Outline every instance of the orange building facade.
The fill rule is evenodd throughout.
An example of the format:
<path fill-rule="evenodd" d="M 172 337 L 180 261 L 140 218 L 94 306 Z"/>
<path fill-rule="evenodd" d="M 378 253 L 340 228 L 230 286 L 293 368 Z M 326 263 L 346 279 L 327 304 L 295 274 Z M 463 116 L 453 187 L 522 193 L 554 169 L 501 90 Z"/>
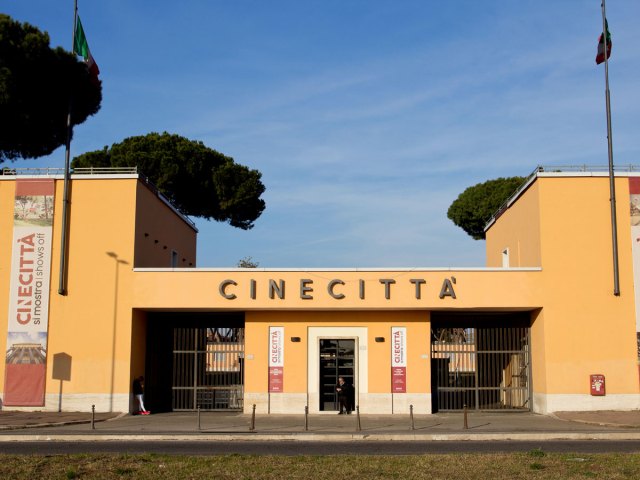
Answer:
<path fill-rule="evenodd" d="M 132 411 L 131 383 L 138 375 L 145 375 L 145 403 L 151 411 L 228 410 L 267 413 L 334 413 L 340 408 L 335 386 L 339 376 L 354 386 L 350 405 L 364 413 L 431 413 L 464 409 L 535 411 L 640 409 L 634 261 L 637 257 L 640 174 L 616 173 L 620 295 L 613 295 L 612 250 L 608 176 L 598 173 L 537 171 L 487 228 L 487 262 L 484 268 L 221 269 L 195 267 L 197 229 L 135 172 L 72 175 L 66 275 L 60 275 L 63 180 L 58 174 L 24 175 L 13 171 L 0 177 L 0 341 L 7 345 L 5 367 L 0 370 L 2 409 L 81 411 Z M 66 282 L 66 292 L 58 293 L 60 281 Z"/>

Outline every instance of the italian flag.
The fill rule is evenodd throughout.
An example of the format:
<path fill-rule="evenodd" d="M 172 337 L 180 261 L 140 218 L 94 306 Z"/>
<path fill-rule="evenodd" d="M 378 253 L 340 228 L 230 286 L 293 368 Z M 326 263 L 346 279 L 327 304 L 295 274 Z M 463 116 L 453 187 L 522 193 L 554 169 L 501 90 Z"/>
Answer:
<path fill-rule="evenodd" d="M 78 15 L 74 41 L 74 53 L 83 57 L 92 78 L 96 81 L 98 80 L 98 76 L 100 72 L 97 64 L 91 54 L 79 16 Z"/>
<path fill-rule="evenodd" d="M 605 60 L 605 45 L 604 47 L 605 39 L 605 33 L 602 33 L 599 38 L 596 60 L 596 64 L 602 64 Z M 606 59 L 610 58 L 612 45 L 611 41 L 611 37 L 610 33 L 608 29 L 608 23 L 605 18 L 606 39 L 607 47 L 606 55 Z"/>

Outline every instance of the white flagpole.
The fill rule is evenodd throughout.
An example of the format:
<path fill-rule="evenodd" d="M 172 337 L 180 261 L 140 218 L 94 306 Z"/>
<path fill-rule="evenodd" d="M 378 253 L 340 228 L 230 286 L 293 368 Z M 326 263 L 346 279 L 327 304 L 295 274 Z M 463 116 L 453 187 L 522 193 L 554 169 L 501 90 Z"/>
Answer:
<path fill-rule="evenodd" d="M 69 224 L 69 188 L 70 166 L 70 148 L 72 132 L 72 125 L 71 116 L 73 105 L 72 97 L 69 102 L 69 109 L 67 117 L 67 133 L 65 155 L 64 178 L 62 221 L 60 252 L 60 261 L 59 282 L 58 295 L 67 295 L 67 257 L 68 243 L 67 239 Z M 74 14 L 73 27 L 72 50 L 75 54 L 75 40 L 77 20 L 77 0 L 74 0 Z"/>
<path fill-rule="evenodd" d="M 604 49 L 605 81 L 606 114 L 607 122 L 608 155 L 609 167 L 610 198 L 611 210 L 612 240 L 613 263 L 614 285 L 613 295 L 620 296 L 620 291 L 619 273 L 618 250 L 617 230 L 616 207 L 615 180 L 613 157 L 611 118 L 610 97 L 608 73 L 608 47 L 607 28 L 605 0 L 602 0 L 602 16 Z"/>

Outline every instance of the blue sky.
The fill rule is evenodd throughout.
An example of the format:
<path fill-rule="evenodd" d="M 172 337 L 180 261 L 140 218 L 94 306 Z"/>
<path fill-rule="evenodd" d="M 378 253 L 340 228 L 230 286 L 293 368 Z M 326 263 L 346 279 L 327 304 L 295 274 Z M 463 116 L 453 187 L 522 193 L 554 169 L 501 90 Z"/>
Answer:
<path fill-rule="evenodd" d="M 75 130 L 72 156 L 104 147 L 134 135 L 166 131 L 197 140 L 264 174 L 266 210 L 251 231 L 241 231 L 226 224 L 199 220 L 198 267 L 231 267 L 249 255 L 263 267 L 327 268 L 364 267 L 483 267 L 485 242 L 473 240 L 446 218 L 448 206 L 466 187 L 498 176 L 527 175 L 538 165 L 607 165 L 607 153 L 603 66 L 596 67 L 594 59 L 601 26 L 600 0 L 510 1 L 285 0 L 257 1 L 190 0 L 183 2 L 160 0 L 79 0 L 79 11 L 93 56 L 101 69 L 103 100 L 101 111 Z M 640 115 L 640 1 L 610 0 L 606 7 L 614 48 L 609 66 L 613 124 L 614 160 L 617 165 L 640 164 L 638 122 Z M 4 0 L 1 11 L 50 33 L 52 45 L 71 49 L 73 1 Z M 63 147 L 46 158 L 17 162 L 14 166 L 64 166 Z"/>

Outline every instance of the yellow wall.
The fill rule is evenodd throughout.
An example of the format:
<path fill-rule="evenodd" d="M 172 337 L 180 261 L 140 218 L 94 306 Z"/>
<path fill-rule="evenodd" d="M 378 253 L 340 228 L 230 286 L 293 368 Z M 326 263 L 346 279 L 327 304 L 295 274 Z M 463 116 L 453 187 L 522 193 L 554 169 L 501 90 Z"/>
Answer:
<path fill-rule="evenodd" d="M 137 312 L 133 323 L 131 294 L 132 288 L 136 226 L 138 236 L 144 237 L 144 232 L 151 232 L 150 238 L 160 237 L 190 261 L 195 264 L 195 230 L 162 203 L 134 176 L 114 179 L 96 176 L 71 180 L 71 194 L 67 296 L 58 295 L 62 215 L 63 183 L 61 178 L 56 179 L 52 252 L 46 394 L 59 393 L 60 383 L 52 379 L 53 357 L 61 353 L 71 356 L 71 379 L 62 385 L 64 394 L 85 394 L 100 393 L 129 394 L 131 377 L 144 371 L 146 321 L 144 312 Z M 0 245 L 5 254 L 0 257 L 0 287 L 5 294 L 0 296 L 0 342 L 6 346 L 9 281 L 12 241 L 15 180 L 0 181 Z M 143 244 L 137 251 L 142 264 L 169 266 L 170 253 L 161 248 L 153 249 Z M 0 368 L 0 385 L 4 385 L 4 368 Z"/>
<path fill-rule="evenodd" d="M 490 229 L 487 236 L 487 255 L 493 264 L 498 261 L 495 253 L 507 245 L 515 245 L 514 239 L 533 235 L 531 224 L 539 231 L 539 240 L 533 239 L 529 243 L 540 258 L 543 270 L 536 280 L 538 287 L 536 297 L 542 309 L 536 315 L 532 326 L 533 386 L 536 393 L 589 393 L 589 374 L 605 374 L 608 393 L 638 393 L 638 386 L 634 296 L 633 290 L 628 178 L 616 178 L 618 238 L 621 296 L 613 296 L 612 249 L 608 177 L 541 176 Z"/>
<path fill-rule="evenodd" d="M 10 288 L 11 258 L 11 254 L 13 245 L 13 212 L 15 193 L 15 181 L 4 181 L 0 180 L 0 252 L 3 252 L 0 257 L 0 345 L 6 352 L 7 338 L 8 312 L 8 304 Z M 2 367 L 0 367 L 0 388 L 4 391 L 4 377 L 5 373 L 4 362 L 2 362 Z"/>
<path fill-rule="evenodd" d="M 587 178 L 540 178 L 542 258 L 543 263 L 542 288 L 544 295 L 544 341 L 546 355 L 547 391 L 560 393 L 579 392 L 589 393 L 589 374 L 605 374 L 607 382 L 607 391 L 619 393 L 638 393 L 634 295 L 632 269 L 628 178 L 616 179 L 619 259 L 621 296 L 613 296 L 612 245 L 608 178 L 603 176 Z"/>
<path fill-rule="evenodd" d="M 284 393 L 307 393 L 308 371 L 307 353 L 308 343 L 308 327 L 337 326 L 368 326 L 367 350 L 359 354 L 368 356 L 368 393 L 389 393 L 391 389 L 391 352 L 390 333 L 392 327 L 402 326 L 407 328 L 407 393 L 430 391 L 430 379 L 428 354 L 430 346 L 430 325 L 428 313 L 411 311 L 359 312 L 342 311 L 333 312 L 251 312 L 246 315 L 245 332 L 246 336 L 245 357 L 252 356 L 245 364 L 245 391 L 258 393 L 268 391 L 268 366 L 269 326 L 281 326 L 285 327 L 284 360 Z M 385 337 L 385 343 L 375 343 L 375 337 Z M 291 342 L 290 337 L 301 337 L 301 343 Z"/>
<path fill-rule="evenodd" d="M 501 270 L 449 270 L 445 269 L 392 271 L 354 270 L 331 271 L 327 270 L 282 270 L 266 271 L 262 269 L 236 270 L 201 269 L 174 271 L 167 269 L 136 269 L 132 295 L 133 307 L 145 309 L 197 309 L 226 310 L 299 309 L 310 310 L 339 309 L 478 309 L 533 309 L 541 306 L 538 277 L 541 273 L 538 269 L 513 271 Z M 285 290 L 284 299 L 269 297 L 269 280 L 284 282 Z M 333 299 L 327 292 L 328 283 L 336 278 L 346 284 L 337 286 L 333 292 L 345 294 L 345 299 Z M 312 300 L 300 298 L 301 281 L 313 280 Z M 451 297 L 439 298 L 443 284 L 448 279 L 456 295 L 456 300 Z M 235 299 L 226 299 L 220 293 L 220 287 L 226 280 L 232 280 L 238 284 L 228 286 L 225 293 L 238 295 Z M 423 279 L 427 283 L 422 287 L 421 298 L 417 299 L 411 279 Z M 390 286 L 389 300 L 385 296 L 385 286 L 380 279 L 393 279 L 396 283 Z M 365 280 L 365 299 L 361 300 L 359 296 L 359 280 Z M 251 279 L 256 281 L 256 299 L 250 298 Z"/>
<path fill-rule="evenodd" d="M 544 393 L 550 392 L 547 386 L 547 373 L 546 354 L 545 333 L 544 310 L 540 309 L 531 313 L 531 320 L 532 322 L 530 330 L 531 348 L 531 371 L 533 392 Z"/>
<path fill-rule="evenodd" d="M 523 192 L 518 201 L 503 213 L 487 232 L 486 239 L 486 267 L 502 267 L 502 253 L 505 249 L 509 249 L 509 267 L 541 267 L 540 224 L 539 191 L 539 183 L 534 183 L 527 190 Z"/>
<path fill-rule="evenodd" d="M 498 268 L 502 263 L 500 251 L 509 247 L 511 266 L 521 268 L 389 270 L 361 269 L 330 270 L 200 269 L 133 268 L 169 266 L 171 249 L 177 250 L 186 263 L 195 263 L 195 231 L 134 178 L 101 178 L 74 180 L 72 193 L 68 296 L 57 295 L 62 203 L 62 181 L 57 179 L 53 233 L 48 359 L 63 353 L 71 357 L 71 380 L 63 384 L 63 394 L 129 394 L 131 377 L 144 371 L 147 311 L 246 312 L 246 352 L 254 357 L 246 362 L 246 392 L 267 392 L 267 341 L 269 325 L 285 327 L 286 337 L 301 336 L 302 343 L 285 342 L 285 393 L 304 394 L 308 384 L 307 345 L 308 327 L 339 326 L 367 327 L 368 387 L 370 394 L 390 392 L 390 343 L 375 343 L 375 336 L 389 337 L 391 326 L 406 326 L 408 335 L 408 393 L 429 392 L 430 311 L 475 312 L 522 311 L 532 312 L 531 340 L 534 392 L 540 394 L 589 394 L 589 374 L 605 374 L 608 394 L 639 394 L 638 383 L 628 186 L 627 178 L 617 178 L 621 296 L 613 296 L 608 181 L 606 177 L 581 178 L 540 176 L 487 232 L 487 264 Z M 9 292 L 15 182 L 3 179 L 0 183 L 0 257 L 0 292 Z M 6 346 L 8 295 L 0 295 L 0 339 Z M 48 362 L 47 394 L 58 394 L 60 383 L 52 380 L 52 362 Z M 269 295 L 269 282 L 285 285 L 284 298 Z M 447 281 L 457 297 L 439 295 Z M 412 279 L 424 280 L 419 299 Z M 0 369 L 0 385 L 4 385 L 4 369 Z M 365 289 L 365 299 L 360 298 L 361 281 Z M 252 280 L 255 284 L 255 299 L 251 296 Z"/>
<path fill-rule="evenodd" d="M 131 313 L 126 296 L 122 293 L 130 289 L 133 260 L 133 238 L 137 179 L 109 180 L 72 181 L 72 190 L 70 216 L 68 294 L 63 296 L 57 294 L 63 181 L 56 181 L 56 203 L 52 258 L 52 292 L 50 304 L 48 356 L 63 352 L 71 356 L 72 373 L 71 381 L 64 384 L 65 393 L 103 392 L 124 393 L 129 391 Z M 47 393 L 54 393 L 58 385 L 48 380 Z M 47 380 L 51 375 L 49 363 Z"/>
<path fill-rule="evenodd" d="M 177 252 L 177 263 L 176 268 L 195 267 L 196 263 L 196 230 L 182 218 L 174 213 L 169 206 L 158 199 L 157 195 L 139 181 L 137 188 L 135 244 L 135 267 L 171 267 L 172 250 Z"/>

